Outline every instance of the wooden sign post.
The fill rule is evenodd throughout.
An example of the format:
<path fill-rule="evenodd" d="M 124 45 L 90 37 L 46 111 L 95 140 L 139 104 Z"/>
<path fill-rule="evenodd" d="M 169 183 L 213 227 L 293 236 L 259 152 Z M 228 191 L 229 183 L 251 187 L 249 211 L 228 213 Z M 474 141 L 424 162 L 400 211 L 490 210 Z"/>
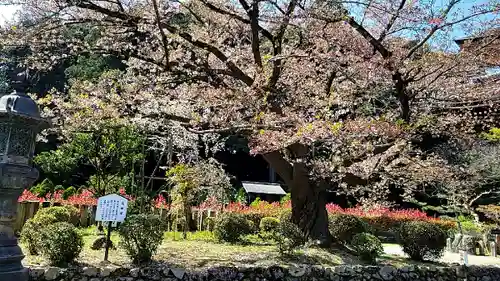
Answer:
<path fill-rule="evenodd" d="M 112 228 L 112 225 L 125 220 L 127 212 L 128 204 L 128 200 L 120 195 L 115 194 L 111 194 L 99 198 L 98 200 L 95 221 L 108 222 L 108 229 L 106 241 L 104 261 L 108 261 L 109 247 Z"/>

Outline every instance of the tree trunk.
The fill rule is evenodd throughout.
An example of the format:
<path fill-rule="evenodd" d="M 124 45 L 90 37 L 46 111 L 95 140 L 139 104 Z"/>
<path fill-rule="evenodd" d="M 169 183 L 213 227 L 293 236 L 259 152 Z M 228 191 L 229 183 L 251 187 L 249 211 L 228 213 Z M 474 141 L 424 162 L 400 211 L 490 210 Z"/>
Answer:
<path fill-rule="evenodd" d="M 318 242 L 320 246 L 328 246 L 331 242 L 331 236 L 328 230 L 328 217 L 326 209 L 326 205 L 325 190 L 321 186 L 313 184 L 309 178 L 309 172 L 303 159 L 307 151 L 307 147 L 301 146 L 294 146 L 292 150 L 296 157 L 293 166 L 287 161 L 283 157 L 280 152 L 276 151 L 264 155 L 264 157 L 270 165 L 280 176 L 285 182 L 291 192 L 292 210 L 292 221 L 298 225 L 308 239 Z"/>
<path fill-rule="evenodd" d="M 326 246 L 330 244 L 331 240 L 328 228 L 328 216 L 326 208 L 326 204 L 325 191 L 319 186 L 312 184 L 309 179 L 308 172 L 305 166 L 305 163 L 295 163 L 293 166 L 293 180 L 291 188 L 292 212 L 292 221 L 299 226 L 309 240 L 310 239 L 319 242 L 320 245 Z"/>

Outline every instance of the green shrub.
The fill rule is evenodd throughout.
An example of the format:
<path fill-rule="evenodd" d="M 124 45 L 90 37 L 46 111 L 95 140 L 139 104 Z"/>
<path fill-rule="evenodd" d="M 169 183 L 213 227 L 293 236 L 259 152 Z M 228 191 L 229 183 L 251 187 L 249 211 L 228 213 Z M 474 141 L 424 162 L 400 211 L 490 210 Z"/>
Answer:
<path fill-rule="evenodd" d="M 35 255 L 39 254 L 41 239 L 42 241 L 41 233 L 44 228 L 59 221 L 57 219 L 53 214 L 37 214 L 35 217 L 28 220 L 23 227 L 20 234 L 21 242 L 27 247 L 30 254 Z"/>
<path fill-rule="evenodd" d="M 258 231 L 258 227 L 262 218 L 264 217 L 264 215 L 257 213 L 244 213 L 246 214 L 241 214 L 246 220 L 251 221 L 254 227 L 251 229 L 256 232 Z"/>
<path fill-rule="evenodd" d="M 214 234 L 217 240 L 232 243 L 241 241 L 242 236 L 252 233 L 252 225 L 249 220 L 246 219 L 245 216 L 235 213 L 223 213 L 215 219 Z"/>
<path fill-rule="evenodd" d="M 303 246 L 307 242 L 303 233 L 298 226 L 291 222 L 286 220 L 280 221 L 278 226 L 277 231 L 273 232 L 273 239 L 277 242 L 277 246 L 280 254 L 289 254 L 299 247 Z"/>
<path fill-rule="evenodd" d="M 42 254 L 47 257 L 52 265 L 65 265 L 74 261 L 79 255 L 83 247 L 83 238 L 74 226 L 66 222 L 56 222 L 58 223 L 51 224 L 43 228 L 41 232 L 41 240 L 40 245 Z"/>
<path fill-rule="evenodd" d="M 437 259 L 442 256 L 446 243 L 446 239 L 447 237 L 445 231 L 437 225 L 423 221 L 410 221 L 402 224 L 399 230 L 399 240 L 404 252 L 409 255 L 411 259 L 419 261 Z"/>
<path fill-rule="evenodd" d="M 356 216 L 345 214 L 340 214 L 336 215 L 330 216 L 329 221 L 329 229 L 333 237 L 343 243 L 349 243 L 354 235 L 359 233 L 370 232 L 368 224 L 360 218 Z"/>
<path fill-rule="evenodd" d="M 281 221 L 289 221 L 289 223 L 292 219 L 292 211 L 290 210 L 286 210 L 282 211 L 279 215 L 278 220 Z"/>
<path fill-rule="evenodd" d="M 122 238 L 120 244 L 135 264 L 138 264 L 150 261 L 153 255 L 157 250 L 161 243 L 163 238 L 164 229 L 163 224 L 159 216 L 151 214 L 138 214 L 134 215 L 130 215 L 120 227 L 119 229 L 119 233 Z"/>
<path fill-rule="evenodd" d="M 273 217 L 263 217 L 260 222 L 259 227 L 262 232 L 272 232 L 277 230 L 279 225 L 279 220 Z"/>
<path fill-rule="evenodd" d="M 353 236 L 350 244 L 354 250 L 358 253 L 362 260 L 372 263 L 376 263 L 376 258 L 380 256 L 384 252 L 382 244 L 380 240 L 375 236 L 371 234 L 367 233 L 358 233 Z"/>
<path fill-rule="evenodd" d="M 215 222 L 215 218 L 213 217 L 208 217 L 203 220 L 203 229 L 201 230 L 212 231 L 214 230 Z"/>
<path fill-rule="evenodd" d="M 280 199 L 280 204 L 284 204 L 290 201 L 291 201 L 291 193 L 288 193 Z"/>
<path fill-rule="evenodd" d="M 63 194 L 62 195 L 63 199 L 66 200 L 70 197 L 76 194 L 77 192 L 76 188 L 72 186 L 64 190 Z"/>
<path fill-rule="evenodd" d="M 52 215 L 56 217 L 57 222 L 71 222 L 71 215 L 69 207 L 59 206 L 55 206 L 53 207 L 43 208 L 39 210 L 38 211 L 35 216 L 35 219 L 37 216 Z"/>
<path fill-rule="evenodd" d="M 70 218 L 69 223 L 71 223 L 76 226 L 77 225 L 78 225 L 80 217 L 80 210 L 76 207 L 72 205 L 65 205 L 64 207 L 68 212 L 70 214 Z"/>

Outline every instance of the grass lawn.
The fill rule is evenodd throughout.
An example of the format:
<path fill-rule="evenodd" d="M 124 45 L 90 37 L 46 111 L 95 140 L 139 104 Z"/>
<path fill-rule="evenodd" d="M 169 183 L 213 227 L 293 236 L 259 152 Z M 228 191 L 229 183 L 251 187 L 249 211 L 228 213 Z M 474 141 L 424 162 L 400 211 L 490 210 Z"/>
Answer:
<path fill-rule="evenodd" d="M 165 262 L 177 267 L 198 269 L 216 266 L 264 266 L 279 265 L 286 266 L 302 264 L 329 266 L 334 266 L 342 264 L 361 264 L 357 256 L 346 253 L 338 249 L 328 249 L 308 248 L 297 250 L 295 254 L 285 257 L 281 256 L 274 245 L 265 242 L 257 236 L 248 236 L 241 245 L 222 244 L 216 243 L 210 232 L 189 233 L 186 240 L 181 239 L 181 233 L 165 233 L 164 240 L 153 260 Z M 96 228 L 81 229 L 84 236 L 84 248 L 78 260 L 80 264 L 96 266 L 103 265 L 104 250 L 92 250 L 90 247 L 93 241 L 98 237 Z M 113 233 L 111 238 L 116 248 L 109 251 L 109 262 L 114 265 L 121 266 L 130 264 L 130 260 L 122 249 L 118 246 L 120 238 L 117 233 Z M 392 264 L 396 266 L 400 266 L 411 263 L 404 258 L 385 255 L 379 261 L 384 264 Z M 32 256 L 28 254 L 24 260 L 25 266 L 46 265 L 47 261 L 41 256 Z M 22 244 L 24 253 L 28 253 Z"/>

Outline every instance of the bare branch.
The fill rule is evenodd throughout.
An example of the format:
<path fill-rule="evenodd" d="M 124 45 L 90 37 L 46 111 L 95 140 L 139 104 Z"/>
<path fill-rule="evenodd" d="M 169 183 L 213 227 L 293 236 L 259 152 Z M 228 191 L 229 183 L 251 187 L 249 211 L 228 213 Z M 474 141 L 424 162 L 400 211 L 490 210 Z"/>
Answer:
<path fill-rule="evenodd" d="M 402 9 L 403 9 L 405 4 L 406 4 L 406 0 L 401 0 L 400 4 L 396 12 L 390 19 L 384 30 L 382 32 L 378 40 L 380 42 L 384 40 L 387 35 L 387 31 L 388 33 L 398 18 Z"/>
<path fill-rule="evenodd" d="M 166 66 L 166 70 L 170 69 L 169 68 L 169 58 L 168 41 L 166 35 L 161 26 L 161 22 L 160 15 L 157 2 L 156 0 L 152 0 L 153 8 L 154 8 L 157 25 L 159 29 L 160 34 L 163 47 L 165 54 Z"/>

